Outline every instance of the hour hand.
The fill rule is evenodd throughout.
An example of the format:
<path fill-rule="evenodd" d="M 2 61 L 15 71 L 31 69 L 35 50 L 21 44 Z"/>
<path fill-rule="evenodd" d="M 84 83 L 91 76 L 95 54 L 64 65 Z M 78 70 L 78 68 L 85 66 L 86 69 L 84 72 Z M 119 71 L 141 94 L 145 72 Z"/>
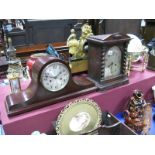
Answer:
<path fill-rule="evenodd" d="M 45 75 L 42 77 L 49 78 L 56 78 L 53 76 Z"/>
<path fill-rule="evenodd" d="M 110 65 L 107 66 L 110 67 L 113 65 L 113 61 Z"/>

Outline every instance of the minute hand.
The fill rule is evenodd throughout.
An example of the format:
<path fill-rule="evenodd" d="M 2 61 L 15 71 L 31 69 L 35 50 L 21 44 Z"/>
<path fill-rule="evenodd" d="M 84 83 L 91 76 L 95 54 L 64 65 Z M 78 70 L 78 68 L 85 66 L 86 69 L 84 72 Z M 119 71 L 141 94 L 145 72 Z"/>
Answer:
<path fill-rule="evenodd" d="M 57 77 L 62 74 L 61 70 L 57 75 L 56 77 Z"/>

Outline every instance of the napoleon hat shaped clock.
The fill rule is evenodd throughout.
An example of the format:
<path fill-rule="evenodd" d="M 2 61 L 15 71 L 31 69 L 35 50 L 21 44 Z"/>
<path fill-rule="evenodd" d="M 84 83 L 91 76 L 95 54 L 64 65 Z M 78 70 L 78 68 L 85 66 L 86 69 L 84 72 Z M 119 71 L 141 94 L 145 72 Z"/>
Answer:
<path fill-rule="evenodd" d="M 6 107 L 8 115 L 11 116 L 19 114 L 33 110 L 39 108 L 49 105 L 55 104 L 62 101 L 78 96 L 81 94 L 83 94 L 94 91 L 96 90 L 96 86 L 89 80 L 85 77 L 81 76 L 77 76 L 73 77 L 68 63 L 55 57 L 46 56 L 38 59 L 37 60 L 34 64 L 32 70 L 31 82 L 28 87 L 24 90 L 18 93 L 11 94 L 6 97 Z"/>

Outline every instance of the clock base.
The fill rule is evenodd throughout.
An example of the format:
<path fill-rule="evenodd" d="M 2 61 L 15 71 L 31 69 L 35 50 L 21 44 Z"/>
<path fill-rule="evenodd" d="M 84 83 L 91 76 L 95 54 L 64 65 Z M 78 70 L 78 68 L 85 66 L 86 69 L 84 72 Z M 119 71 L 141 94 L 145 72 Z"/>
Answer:
<path fill-rule="evenodd" d="M 73 80 L 71 84 L 72 85 L 72 89 L 69 85 L 70 88 L 65 92 L 61 91 L 55 95 L 52 93 L 46 96 L 40 95 L 38 95 L 43 97 L 41 98 L 36 98 L 36 94 L 35 94 L 30 97 L 27 94 L 25 98 L 25 95 L 26 93 L 32 91 L 33 93 L 33 88 L 32 86 L 28 87 L 26 91 L 24 90 L 17 94 L 12 94 L 7 96 L 6 99 L 6 108 L 8 116 L 13 116 L 21 114 L 37 109 L 47 106 L 55 104 L 59 102 L 60 102 L 71 99 L 72 98 L 78 97 L 78 96 L 93 92 L 97 90 L 97 87 L 91 81 L 86 78 L 88 77 L 78 76 L 75 77 L 73 77 Z M 39 91 L 38 92 L 39 94 Z"/>
<path fill-rule="evenodd" d="M 114 81 L 112 82 L 108 82 L 102 83 L 96 82 L 95 80 L 89 79 L 93 82 L 94 82 L 97 88 L 102 91 L 103 90 L 108 90 L 122 85 L 127 84 L 129 83 L 129 79 L 126 77 L 125 76 L 122 80 L 122 78 Z"/>

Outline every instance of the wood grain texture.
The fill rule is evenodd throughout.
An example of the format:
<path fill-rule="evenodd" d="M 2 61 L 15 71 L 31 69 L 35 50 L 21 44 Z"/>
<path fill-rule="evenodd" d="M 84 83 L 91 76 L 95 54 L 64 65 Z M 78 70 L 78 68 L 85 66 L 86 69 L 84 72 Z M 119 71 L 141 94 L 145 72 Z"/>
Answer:
<path fill-rule="evenodd" d="M 73 78 L 71 74 L 70 75 L 70 79 L 68 84 L 61 90 L 56 92 L 52 92 L 45 89 L 42 85 L 40 81 L 40 78 L 42 70 L 49 64 L 53 62 L 60 62 L 66 65 L 69 71 L 70 71 L 68 64 L 61 60 L 53 57 L 42 57 L 37 60 L 33 66 L 32 71 L 32 79 L 30 84 L 27 89 L 15 94 L 8 95 L 6 98 L 6 105 L 8 116 L 12 116 L 26 112 L 39 108 L 53 104 L 55 104 L 58 102 L 66 100 L 77 96 L 96 91 L 97 88 L 96 88 L 94 84 L 85 77 L 79 77 L 81 76 L 75 77 Z"/>

